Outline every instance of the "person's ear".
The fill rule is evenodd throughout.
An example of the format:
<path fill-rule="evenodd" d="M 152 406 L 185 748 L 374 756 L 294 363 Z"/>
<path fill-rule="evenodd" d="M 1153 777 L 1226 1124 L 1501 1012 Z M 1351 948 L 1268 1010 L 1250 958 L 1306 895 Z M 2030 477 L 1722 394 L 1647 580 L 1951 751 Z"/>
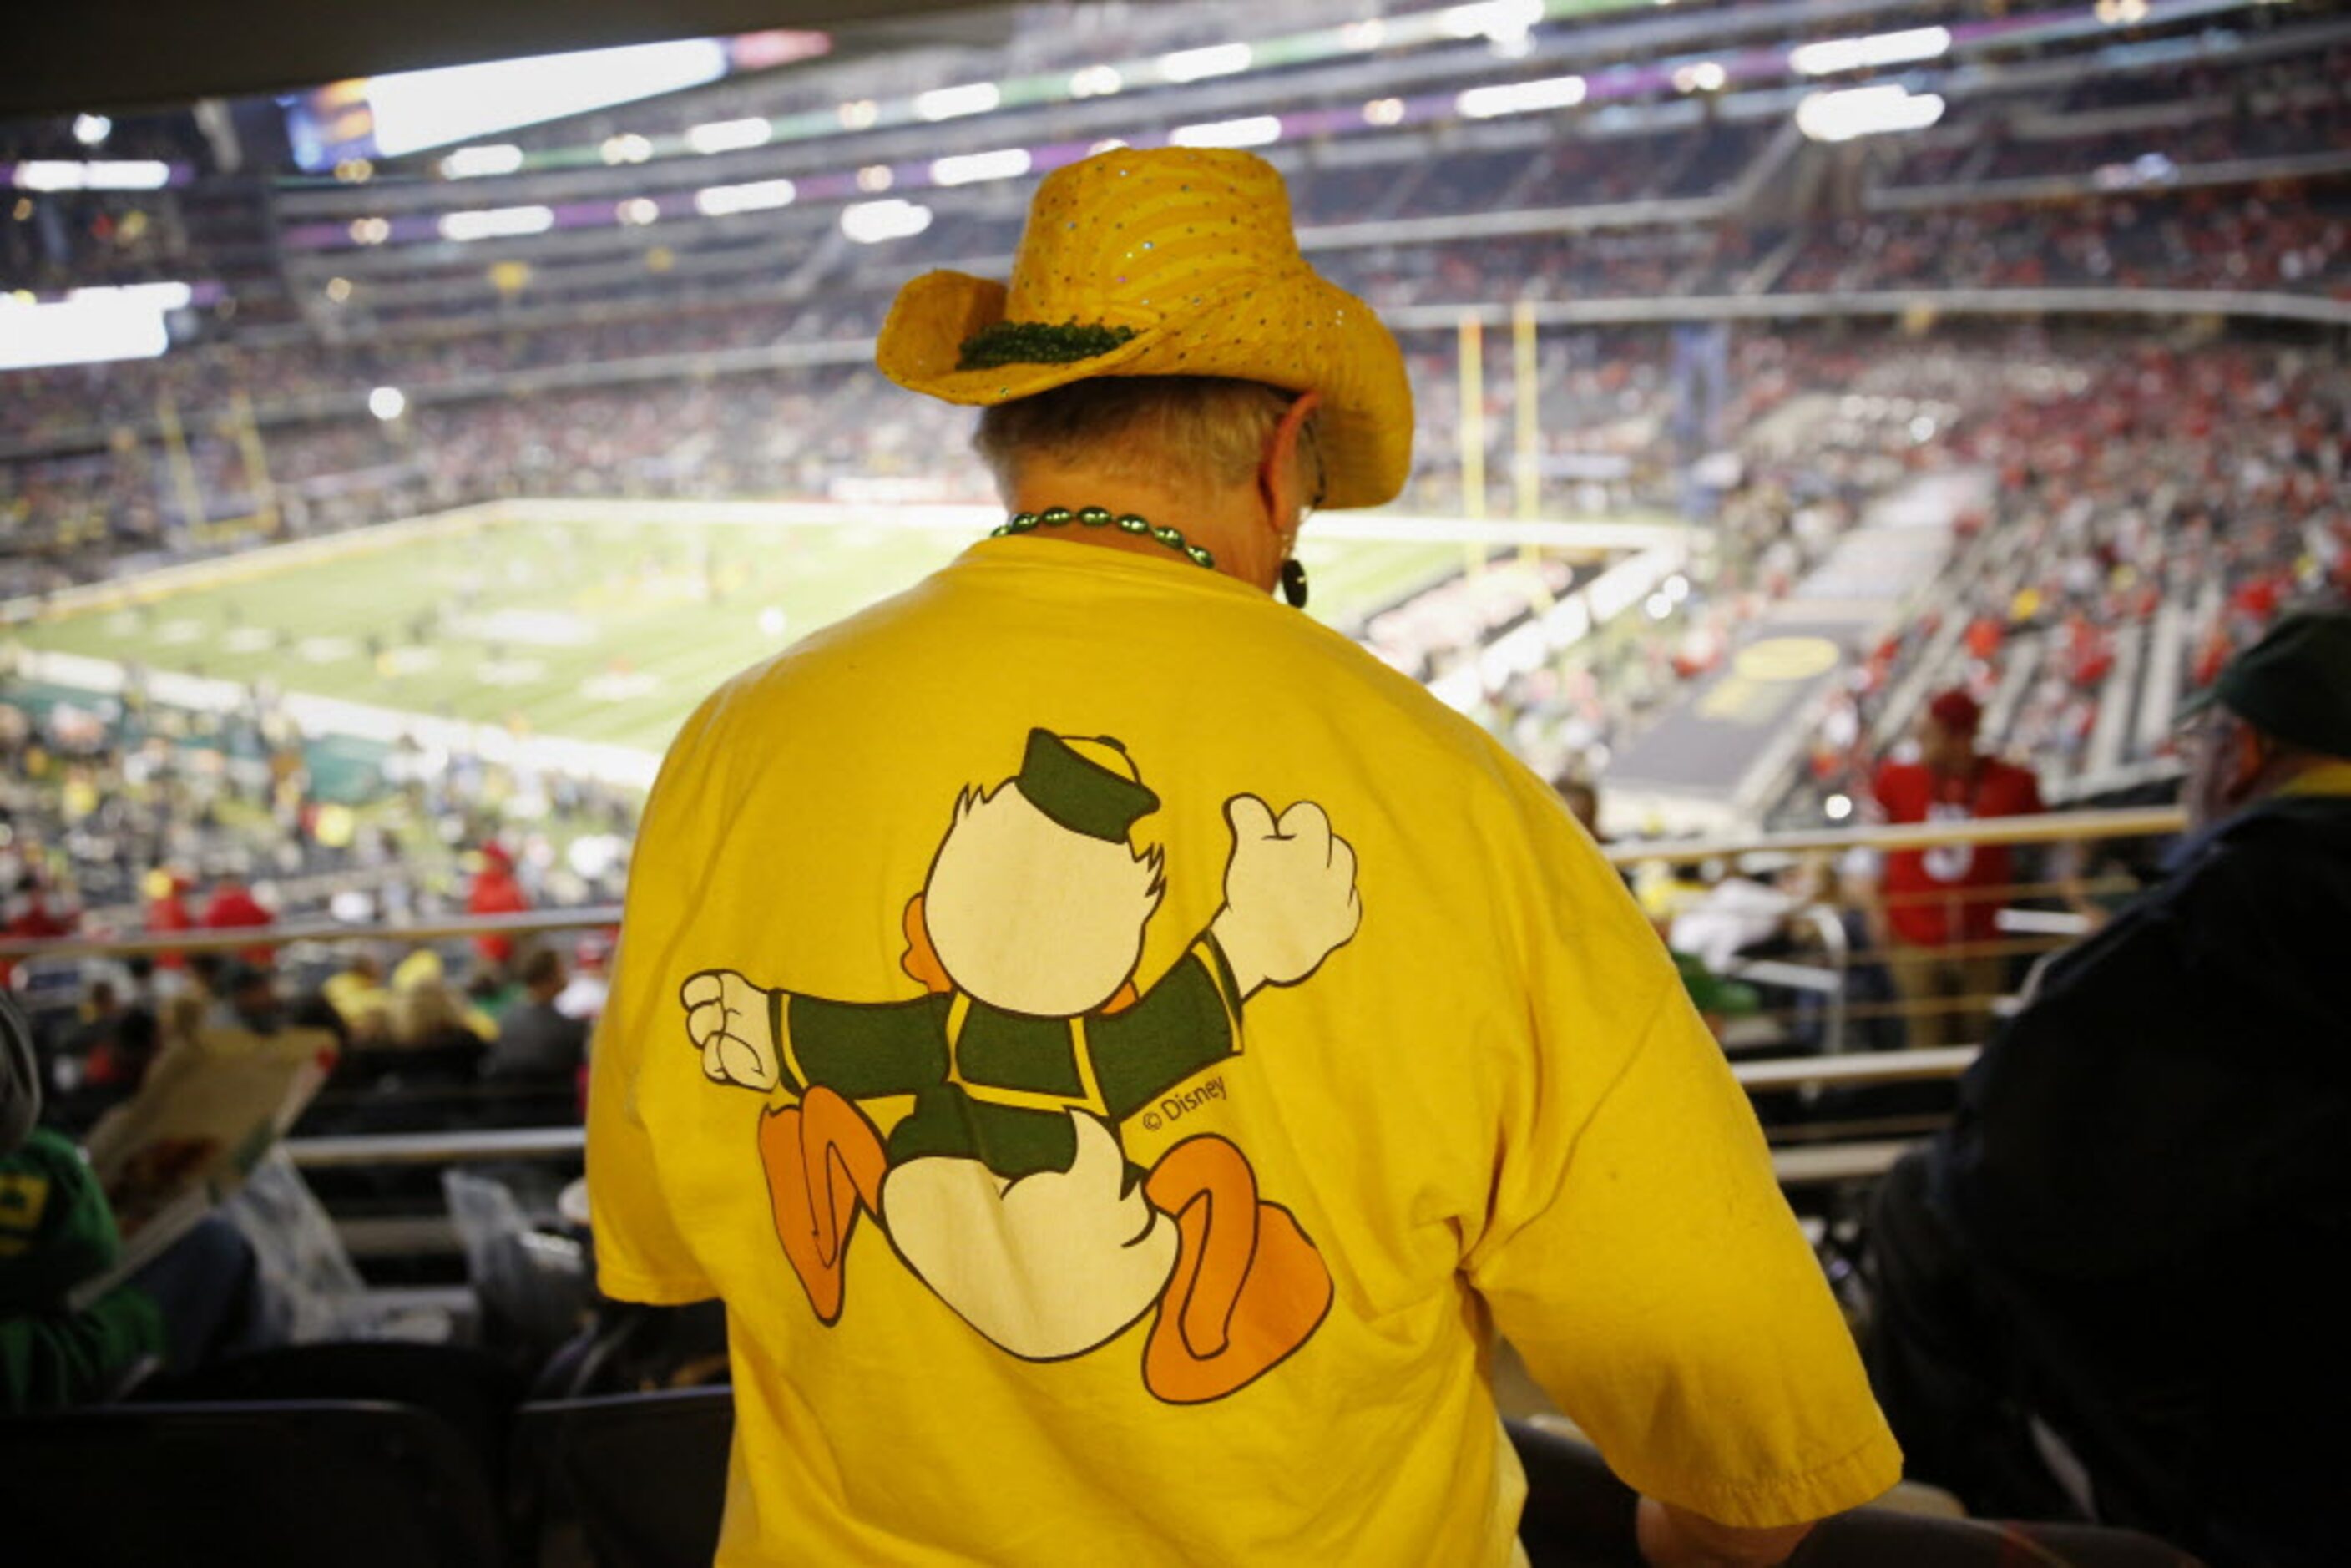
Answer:
<path fill-rule="evenodd" d="M 2242 803 L 2252 796 L 2274 758 L 2273 743 L 2262 732 L 2241 722 L 2236 725 L 2233 746 L 2223 787 L 2224 799 L 2232 806 Z"/>
<path fill-rule="evenodd" d="M 1275 534 L 1287 538 L 1295 531 L 1296 520 L 1316 498 L 1307 494 L 1301 473 L 1301 449 L 1305 423 L 1319 405 L 1320 392 L 1311 390 L 1299 395 L 1289 404 L 1269 437 L 1258 475 L 1259 495 Z"/>

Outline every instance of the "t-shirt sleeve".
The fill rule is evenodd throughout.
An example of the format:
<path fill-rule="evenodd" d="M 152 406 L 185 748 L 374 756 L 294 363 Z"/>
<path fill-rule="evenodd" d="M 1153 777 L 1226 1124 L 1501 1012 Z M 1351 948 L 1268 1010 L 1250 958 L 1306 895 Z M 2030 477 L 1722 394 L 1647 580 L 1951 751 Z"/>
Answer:
<path fill-rule="evenodd" d="M 672 1218 L 656 1178 L 651 1137 L 635 1101 L 634 1077 L 641 1051 L 627 1033 L 609 1024 L 601 1031 L 591 1063 L 588 1113 L 588 1185 L 599 1290 L 614 1300 L 674 1306 L 716 1296 Z M 613 1020 L 627 1016 L 613 1008 L 605 1015 Z"/>
<path fill-rule="evenodd" d="M 1549 890 L 1575 912 L 1573 941 L 1563 909 L 1531 923 L 1554 934 L 1531 952 L 1532 1034 L 1524 1078 L 1506 1103 L 1491 1207 L 1466 1261 L 1470 1279 L 1533 1374 L 1625 1480 L 1646 1494 L 1729 1524 L 1759 1527 L 1817 1519 L 1871 1500 L 1900 1479 L 1900 1453 L 1868 1386 L 1854 1341 L 1782 1194 L 1750 1103 L 1653 942 L 1624 925 L 1635 913 L 1581 875 Z"/>
<path fill-rule="evenodd" d="M 685 761 L 704 717 L 698 714 L 680 736 L 647 802 L 638 837 L 610 993 L 594 1038 L 587 1112 L 587 1176 L 599 1288 L 608 1298 L 659 1305 L 679 1305 L 718 1295 L 674 1221 L 658 1176 L 653 1139 L 639 1106 L 639 1078 L 651 1051 L 668 1050 L 684 1058 L 688 1049 L 674 996 L 663 996 L 653 956 L 665 930 L 677 917 L 678 896 L 661 881 L 701 863 L 673 824 L 693 816 L 674 796 L 696 786 L 699 771 Z"/>

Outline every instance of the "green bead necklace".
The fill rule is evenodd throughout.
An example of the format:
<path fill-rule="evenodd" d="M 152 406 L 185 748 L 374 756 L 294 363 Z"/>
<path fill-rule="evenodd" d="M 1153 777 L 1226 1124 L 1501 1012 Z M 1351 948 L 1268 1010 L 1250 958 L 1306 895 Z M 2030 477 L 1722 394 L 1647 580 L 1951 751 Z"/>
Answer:
<path fill-rule="evenodd" d="M 1061 528 L 1074 522 L 1084 528 L 1113 527 L 1129 535 L 1147 536 L 1203 568 L 1214 570 L 1215 559 L 1208 549 L 1189 543 L 1180 529 L 1165 525 L 1155 525 L 1136 514 L 1113 515 L 1110 510 L 1096 506 L 1073 510 L 1063 507 L 1051 507 L 1038 512 L 1019 512 L 991 531 L 990 538 L 1030 533 L 1040 528 Z"/>

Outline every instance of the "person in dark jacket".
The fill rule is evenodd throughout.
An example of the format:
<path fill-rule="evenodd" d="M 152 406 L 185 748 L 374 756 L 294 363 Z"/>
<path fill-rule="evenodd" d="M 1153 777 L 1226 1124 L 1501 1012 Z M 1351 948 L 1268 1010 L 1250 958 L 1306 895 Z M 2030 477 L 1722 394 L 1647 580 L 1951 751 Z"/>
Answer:
<path fill-rule="evenodd" d="M 491 1079 L 568 1082 L 583 1062 L 588 1033 L 586 1023 L 563 1014 L 554 1004 L 569 980 L 562 958 L 554 949 L 542 947 L 533 950 L 525 961 L 521 976 L 527 994 L 500 1019 L 497 1036 L 484 1065 L 484 1076 Z"/>
<path fill-rule="evenodd" d="M 2105 1519 L 2158 1532 L 2220 1564 L 2339 1563 L 2346 1531 L 2335 1496 L 2351 1451 L 2339 1414 L 2351 1394 L 2351 1340 L 2332 1281 L 2351 1231 L 2351 1032 L 2344 985 L 2351 955 L 2351 612 L 2289 615 L 2221 674 L 2188 740 L 2189 832 L 2171 855 L 2168 878 L 2094 938 L 2053 961 L 1964 1081 L 1956 1124 L 1891 1173 L 1878 1198 L 1870 1260 L 1878 1291 L 1868 1351 L 1874 1382 L 1917 1477 L 1953 1488 L 1979 1511 L 2046 1513 L 2072 1499 Z"/>

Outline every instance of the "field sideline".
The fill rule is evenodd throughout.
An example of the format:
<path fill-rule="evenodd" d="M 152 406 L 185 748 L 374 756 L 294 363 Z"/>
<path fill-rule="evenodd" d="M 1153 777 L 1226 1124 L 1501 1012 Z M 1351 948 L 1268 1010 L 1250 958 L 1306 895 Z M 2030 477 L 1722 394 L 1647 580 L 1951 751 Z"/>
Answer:
<path fill-rule="evenodd" d="M 942 527 L 938 519 L 843 523 L 659 520 L 563 516 L 560 504 L 537 503 L 515 517 L 469 528 L 424 531 L 385 548 L 331 552 L 147 595 L 133 580 L 118 600 L 16 626 L 9 633 L 27 647 L 240 683 L 268 679 L 283 689 L 455 720 L 515 727 L 537 735 L 659 752 L 693 706 L 720 681 L 806 634 L 907 586 L 951 559 L 985 530 Z M 1341 626 L 1460 569 L 1462 545 L 1427 539 L 1310 538 L 1305 549 L 1318 617 Z"/>

